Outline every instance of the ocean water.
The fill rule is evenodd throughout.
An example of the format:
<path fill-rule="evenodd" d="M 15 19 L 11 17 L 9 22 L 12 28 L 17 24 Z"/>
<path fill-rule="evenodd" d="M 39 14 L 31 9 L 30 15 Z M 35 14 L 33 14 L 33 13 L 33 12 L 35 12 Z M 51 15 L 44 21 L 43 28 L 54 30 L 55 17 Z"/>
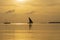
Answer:
<path fill-rule="evenodd" d="M 60 24 L 44 24 L 36 23 L 32 24 L 32 26 L 30 30 L 29 29 L 29 24 L 21 23 L 19 24 L 18 22 L 17 24 L 15 23 L 13 24 L 0 24 L 0 40 L 60 40 Z"/>

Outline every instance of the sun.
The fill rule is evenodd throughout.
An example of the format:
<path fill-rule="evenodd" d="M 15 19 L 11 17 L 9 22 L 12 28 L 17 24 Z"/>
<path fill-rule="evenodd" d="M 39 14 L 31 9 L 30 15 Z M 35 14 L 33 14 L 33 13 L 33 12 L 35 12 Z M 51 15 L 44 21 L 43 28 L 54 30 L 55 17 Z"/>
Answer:
<path fill-rule="evenodd" d="M 26 2 L 26 0 L 17 0 L 17 2 L 21 2 L 22 3 Z"/>
<path fill-rule="evenodd" d="M 22 2 L 25 0 L 18 0 L 16 1 Z"/>

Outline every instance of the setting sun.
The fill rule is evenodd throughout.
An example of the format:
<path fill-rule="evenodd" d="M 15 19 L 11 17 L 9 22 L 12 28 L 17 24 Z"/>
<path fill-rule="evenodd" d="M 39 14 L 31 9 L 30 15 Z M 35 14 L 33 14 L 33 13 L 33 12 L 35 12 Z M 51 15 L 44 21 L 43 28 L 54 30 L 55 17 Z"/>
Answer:
<path fill-rule="evenodd" d="M 27 1 L 25 0 L 17 0 L 17 2 L 23 3 Z"/>

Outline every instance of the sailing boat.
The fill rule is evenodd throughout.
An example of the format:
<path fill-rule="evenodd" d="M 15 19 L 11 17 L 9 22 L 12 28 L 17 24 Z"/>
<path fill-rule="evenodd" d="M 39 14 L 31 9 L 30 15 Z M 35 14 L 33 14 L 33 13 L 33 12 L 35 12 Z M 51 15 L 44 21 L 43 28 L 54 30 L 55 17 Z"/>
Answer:
<path fill-rule="evenodd" d="M 29 18 L 29 31 L 31 29 L 33 21 L 32 21 L 30 17 Z"/>
<path fill-rule="evenodd" d="M 29 24 L 33 23 L 33 22 L 29 16 Z"/>
<path fill-rule="evenodd" d="M 5 13 L 11 13 L 15 12 L 15 10 L 9 10 Z M 11 22 L 7 21 L 5 22 L 3 23 L 5 24 L 11 24 Z"/>

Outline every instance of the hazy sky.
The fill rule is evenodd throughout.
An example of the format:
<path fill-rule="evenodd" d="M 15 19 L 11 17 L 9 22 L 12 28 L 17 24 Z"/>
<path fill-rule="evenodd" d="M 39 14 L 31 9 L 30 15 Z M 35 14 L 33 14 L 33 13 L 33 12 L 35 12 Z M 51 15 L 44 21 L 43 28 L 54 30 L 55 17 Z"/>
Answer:
<path fill-rule="evenodd" d="M 28 21 L 28 17 L 31 17 L 32 20 L 33 20 L 34 22 L 48 22 L 48 21 L 60 21 L 60 0 L 25 0 L 25 2 L 19 2 L 17 0 L 0 0 L 0 22 L 4 22 L 4 21 L 11 21 L 11 22 L 27 22 Z M 9 11 L 9 10 L 15 10 L 14 12 L 11 12 L 11 13 L 7 13 L 7 11 Z M 31 11 L 32 13 L 30 14 Z M 33 12 L 32 11 L 33 11 Z"/>

